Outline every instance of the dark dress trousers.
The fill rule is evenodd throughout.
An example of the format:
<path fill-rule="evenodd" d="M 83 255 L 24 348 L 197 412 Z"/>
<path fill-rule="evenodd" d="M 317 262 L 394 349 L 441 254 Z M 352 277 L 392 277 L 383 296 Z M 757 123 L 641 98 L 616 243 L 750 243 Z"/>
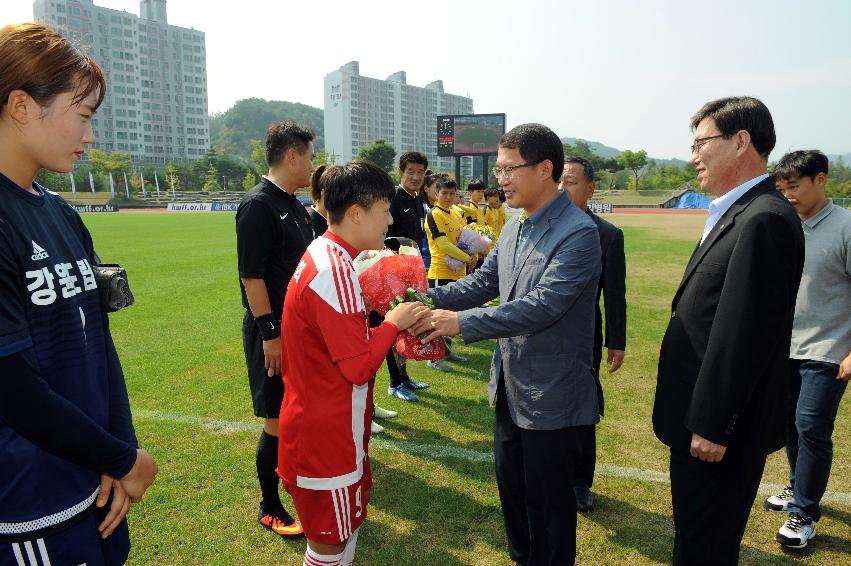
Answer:
<path fill-rule="evenodd" d="M 601 251 L 602 270 L 597 289 L 595 313 L 595 325 L 593 351 L 593 368 L 595 372 L 600 415 L 604 414 L 604 398 L 600 375 L 603 345 L 608 349 L 626 350 L 626 329 L 627 313 L 625 280 L 626 276 L 626 267 L 623 232 L 613 224 L 601 218 L 589 210 L 585 211 L 598 228 Z M 591 427 L 591 433 L 586 436 L 576 468 L 574 478 L 574 485 L 592 487 L 596 463 L 596 440 L 595 427 Z M 603 316 L 600 309 L 601 293 L 603 298 L 605 309 L 605 341 L 604 337 Z"/>
<path fill-rule="evenodd" d="M 768 454 L 784 446 L 787 403 L 788 357 L 795 302 L 804 260 L 804 243 L 801 225 L 792 206 L 778 193 L 769 177 L 746 192 L 724 214 L 693 253 L 672 302 L 672 314 L 661 346 L 652 426 L 657 437 L 670 448 L 670 472 L 675 532 L 673 564 L 737 564 L 740 543 Z M 689 455 L 692 432 L 728 448 L 721 462 L 706 463 Z"/>

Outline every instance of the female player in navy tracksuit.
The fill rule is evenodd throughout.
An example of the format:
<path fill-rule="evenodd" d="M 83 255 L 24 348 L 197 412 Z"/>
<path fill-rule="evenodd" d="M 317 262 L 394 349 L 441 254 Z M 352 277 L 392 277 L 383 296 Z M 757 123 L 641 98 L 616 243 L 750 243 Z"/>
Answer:
<path fill-rule="evenodd" d="M 63 564 L 112 565 L 125 563 L 130 545 L 125 517 L 131 503 L 139 500 L 156 475 L 156 463 L 138 445 L 133 428 L 124 378 L 99 297 L 94 271 L 97 260 L 90 235 L 76 212 L 64 201 L 33 181 L 40 168 L 67 174 L 93 139 L 91 120 L 106 92 L 102 69 L 55 32 L 38 24 L 15 24 L 0 29 L 0 566 L 27 564 Z"/>

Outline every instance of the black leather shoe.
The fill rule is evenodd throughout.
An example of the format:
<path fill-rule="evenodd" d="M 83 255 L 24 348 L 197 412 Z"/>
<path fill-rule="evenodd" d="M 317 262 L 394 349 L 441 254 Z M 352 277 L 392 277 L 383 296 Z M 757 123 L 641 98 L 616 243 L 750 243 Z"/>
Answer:
<path fill-rule="evenodd" d="M 594 497 L 589 487 L 583 486 L 574 486 L 574 491 L 577 503 L 577 510 L 580 512 L 588 512 L 594 510 Z"/>

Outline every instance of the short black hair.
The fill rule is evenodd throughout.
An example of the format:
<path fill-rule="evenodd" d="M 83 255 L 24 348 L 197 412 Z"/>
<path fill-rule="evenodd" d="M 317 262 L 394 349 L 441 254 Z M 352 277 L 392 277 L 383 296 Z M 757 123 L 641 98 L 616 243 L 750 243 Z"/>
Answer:
<path fill-rule="evenodd" d="M 457 183 L 450 175 L 443 173 L 439 174 L 435 177 L 436 189 L 438 191 L 443 188 L 449 188 L 453 189 L 457 191 L 458 187 Z"/>
<path fill-rule="evenodd" d="M 267 130 L 266 149 L 266 160 L 269 166 L 274 166 L 281 160 L 289 149 L 294 148 L 302 154 L 308 149 L 308 145 L 314 140 L 315 134 L 308 128 L 291 121 L 271 123 Z"/>
<path fill-rule="evenodd" d="M 728 138 L 734 135 L 741 130 L 748 131 L 751 137 L 751 143 L 759 154 L 767 160 L 776 143 L 776 136 L 772 117 L 767 107 L 758 99 L 748 96 L 725 97 L 707 103 L 691 118 L 691 128 L 693 132 L 704 119 L 711 118 L 715 123 L 722 135 Z"/>
<path fill-rule="evenodd" d="M 773 174 L 774 181 L 783 180 L 788 180 L 801 177 L 808 177 L 814 180 L 819 173 L 823 173 L 828 174 L 829 164 L 828 158 L 819 150 L 800 150 L 785 154 L 774 167 Z"/>
<path fill-rule="evenodd" d="M 364 160 L 353 160 L 344 165 L 334 165 L 327 167 L 319 182 L 330 224 L 340 224 L 347 210 L 354 205 L 359 205 L 368 209 L 376 201 L 390 202 L 395 193 L 395 186 L 390 176 L 383 169 L 372 163 Z"/>
<path fill-rule="evenodd" d="M 467 186 L 468 191 L 483 190 L 487 188 L 486 184 L 480 179 L 477 178 L 470 181 Z"/>
<path fill-rule="evenodd" d="M 563 171 L 564 163 L 564 148 L 562 142 L 552 130 L 542 124 L 530 123 L 517 126 L 502 136 L 498 147 L 509 149 L 518 149 L 521 156 L 526 162 L 536 164 L 548 160 L 552 163 L 552 177 L 555 182 L 559 181 Z"/>
<path fill-rule="evenodd" d="M 584 158 L 577 156 L 566 156 L 564 160 L 566 165 L 570 163 L 575 163 L 580 165 L 583 169 L 583 174 L 587 182 L 592 182 L 595 178 L 595 173 L 593 165 L 589 161 Z"/>
<path fill-rule="evenodd" d="M 414 151 L 409 151 L 401 154 L 399 161 L 399 171 L 404 172 L 408 164 L 418 164 L 423 165 L 424 169 L 428 169 L 428 162 L 427 158 L 423 153 Z"/>
<path fill-rule="evenodd" d="M 484 198 L 487 199 L 491 197 L 499 197 L 499 192 L 497 189 L 493 188 L 489 188 L 484 191 Z"/>

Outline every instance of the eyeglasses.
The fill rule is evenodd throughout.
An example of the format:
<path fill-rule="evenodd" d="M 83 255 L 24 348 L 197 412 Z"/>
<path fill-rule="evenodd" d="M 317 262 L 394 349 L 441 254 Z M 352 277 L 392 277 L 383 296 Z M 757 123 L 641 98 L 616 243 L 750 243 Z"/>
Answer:
<path fill-rule="evenodd" d="M 691 147 L 692 154 L 698 153 L 703 146 L 710 141 L 714 139 L 721 138 L 728 138 L 731 136 L 723 134 L 711 136 L 695 139 Z"/>
<path fill-rule="evenodd" d="M 512 179 L 513 173 L 516 169 L 527 167 L 534 166 L 542 162 L 540 161 L 535 161 L 512 166 L 501 167 L 493 167 L 492 172 L 494 176 L 497 180 L 503 178 L 510 181 Z"/>

